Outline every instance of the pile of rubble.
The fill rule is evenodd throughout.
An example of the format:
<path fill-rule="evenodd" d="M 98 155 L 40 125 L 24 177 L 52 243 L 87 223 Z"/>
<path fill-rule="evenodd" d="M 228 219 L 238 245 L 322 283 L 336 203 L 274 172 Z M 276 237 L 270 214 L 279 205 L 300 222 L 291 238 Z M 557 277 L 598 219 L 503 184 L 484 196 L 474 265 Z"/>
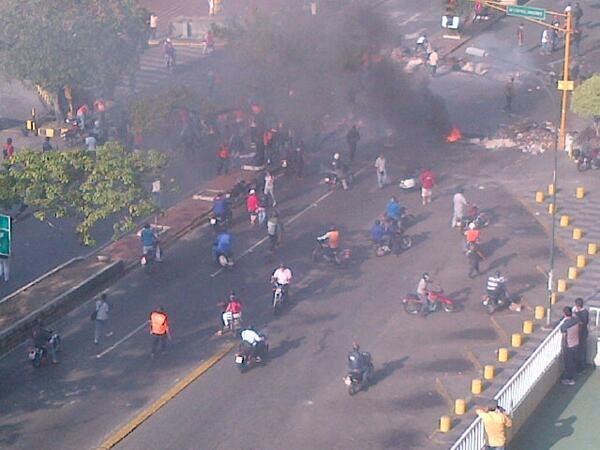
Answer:
<path fill-rule="evenodd" d="M 555 127 L 551 122 L 547 122 L 540 124 L 531 120 L 527 120 L 519 123 L 508 125 L 502 125 L 493 137 L 468 139 L 471 144 L 481 145 L 487 149 L 503 149 L 503 148 L 520 150 L 525 153 L 540 154 L 553 149 L 555 140 Z"/>

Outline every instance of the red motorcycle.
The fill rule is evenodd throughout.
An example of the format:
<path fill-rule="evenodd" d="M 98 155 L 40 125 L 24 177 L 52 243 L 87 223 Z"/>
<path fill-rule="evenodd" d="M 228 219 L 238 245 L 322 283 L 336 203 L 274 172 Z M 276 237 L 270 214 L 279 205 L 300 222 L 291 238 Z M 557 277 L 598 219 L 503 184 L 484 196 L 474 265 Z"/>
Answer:
<path fill-rule="evenodd" d="M 458 308 L 455 302 L 449 298 L 445 297 L 443 289 L 436 285 L 434 288 L 430 289 L 428 293 L 429 305 L 429 312 L 436 312 L 440 307 L 447 312 L 455 312 Z M 409 293 L 404 297 L 402 301 L 405 311 L 410 314 L 415 315 L 419 314 L 421 312 L 423 305 L 423 301 L 417 294 Z"/>

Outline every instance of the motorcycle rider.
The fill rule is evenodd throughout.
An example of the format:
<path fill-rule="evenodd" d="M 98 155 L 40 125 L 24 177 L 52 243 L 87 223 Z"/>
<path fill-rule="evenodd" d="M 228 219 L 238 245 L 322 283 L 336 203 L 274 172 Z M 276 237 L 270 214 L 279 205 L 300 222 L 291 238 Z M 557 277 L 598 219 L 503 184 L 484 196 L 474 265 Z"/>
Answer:
<path fill-rule="evenodd" d="M 404 213 L 404 208 L 399 204 L 393 195 L 388 202 L 386 206 L 386 216 L 395 222 L 399 225 L 401 225 L 401 220 Z"/>
<path fill-rule="evenodd" d="M 496 305 L 501 301 L 508 301 L 508 293 L 506 285 L 506 280 L 499 270 L 494 274 L 489 276 L 486 284 L 486 288 L 488 299 Z"/>
<path fill-rule="evenodd" d="M 244 347 L 249 350 L 255 358 L 257 362 L 261 362 L 266 355 L 267 349 L 266 342 L 266 338 L 263 334 L 256 332 L 253 326 L 251 326 L 241 331 L 241 347 Z"/>
<path fill-rule="evenodd" d="M 218 261 L 219 256 L 224 255 L 228 258 L 230 258 L 232 253 L 232 238 L 231 234 L 227 231 L 223 231 L 218 234 L 212 248 L 213 260 Z"/>
<path fill-rule="evenodd" d="M 33 344 L 36 348 L 42 349 L 46 350 L 52 361 L 52 363 L 57 364 L 58 360 L 54 346 L 49 342 L 52 337 L 52 331 L 44 327 L 42 323 L 38 318 L 34 322 L 31 333 Z"/>
<path fill-rule="evenodd" d="M 142 246 L 142 254 L 145 255 L 149 254 L 150 252 L 154 252 L 156 262 L 161 262 L 161 252 L 156 234 L 149 223 L 146 223 L 143 228 L 140 235 Z"/>
<path fill-rule="evenodd" d="M 285 266 L 285 265 L 282 261 L 277 268 L 273 273 L 271 277 L 271 283 L 276 287 L 281 287 L 285 295 L 288 295 L 289 286 L 293 276 L 291 269 Z"/>
<path fill-rule="evenodd" d="M 370 368 L 370 355 L 366 352 L 361 352 L 359 344 L 355 341 L 353 341 L 352 346 L 352 350 L 348 354 L 348 366 L 349 372 L 359 373 L 361 377 L 361 383 L 365 382 L 369 374 Z"/>
<path fill-rule="evenodd" d="M 388 244 L 385 242 L 386 234 L 386 230 L 384 226 L 381 221 L 377 219 L 371 229 L 371 238 L 374 243 L 378 246 L 382 246 Z"/>
<path fill-rule="evenodd" d="M 333 155 L 333 159 L 331 163 L 331 168 L 336 177 L 341 183 L 344 190 L 348 190 L 348 186 L 347 175 L 348 169 L 344 163 L 342 162 L 340 153 L 336 153 Z"/>
<path fill-rule="evenodd" d="M 242 311 L 243 307 L 240 301 L 236 296 L 235 291 L 231 290 L 230 293 L 229 298 L 227 302 L 225 310 L 222 314 L 222 330 L 217 334 L 222 334 L 223 330 L 229 326 L 229 321 L 237 318 L 241 318 Z"/>
<path fill-rule="evenodd" d="M 230 205 L 227 197 L 219 193 L 213 200 L 213 206 L 212 211 L 216 218 L 221 222 L 232 219 L 232 213 Z"/>
<path fill-rule="evenodd" d="M 317 238 L 320 242 L 325 241 L 327 242 L 323 246 L 329 258 L 332 259 L 336 257 L 339 247 L 341 239 L 341 234 L 335 225 L 331 225 L 327 233 Z"/>
<path fill-rule="evenodd" d="M 418 298 L 422 301 L 421 312 L 420 310 L 421 315 L 425 316 L 429 312 L 432 305 L 429 299 L 429 294 L 430 288 L 433 283 L 431 276 L 427 273 L 423 273 L 423 274 L 418 283 L 416 291 Z"/>

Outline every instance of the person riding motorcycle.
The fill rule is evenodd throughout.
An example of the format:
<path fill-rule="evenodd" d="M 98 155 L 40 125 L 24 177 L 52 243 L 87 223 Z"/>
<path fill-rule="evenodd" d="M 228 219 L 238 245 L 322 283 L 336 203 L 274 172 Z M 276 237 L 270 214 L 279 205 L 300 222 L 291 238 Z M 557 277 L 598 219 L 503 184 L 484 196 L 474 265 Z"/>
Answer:
<path fill-rule="evenodd" d="M 281 287 L 286 295 L 287 294 L 291 280 L 293 275 L 291 270 L 285 266 L 283 262 L 281 262 L 278 267 L 273 273 L 271 277 L 271 283 L 276 287 Z"/>
<path fill-rule="evenodd" d="M 361 382 L 364 382 L 369 374 L 371 363 L 371 359 L 370 355 L 366 352 L 361 352 L 359 344 L 356 342 L 352 342 L 352 350 L 348 354 L 348 368 L 349 372 L 353 373 L 360 374 L 361 378 Z"/>
<path fill-rule="evenodd" d="M 229 325 L 229 321 L 237 318 L 241 318 L 242 311 L 243 307 L 240 301 L 236 296 L 235 291 L 232 290 L 230 293 L 229 298 L 227 302 L 225 310 L 222 314 L 222 319 L 223 329 L 226 329 Z"/>
<path fill-rule="evenodd" d="M 488 299 L 497 305 L 499 302 L 508 300 L 508 293 L 506 285 L 506 280 L 504 276 L 502 276 L 501 272 L 497 271 L 494 275 L 490 275 L 487 280 L 486 288 Z"/>
<path fill-rule="evenodd" d="M 348 189 L 348 169 L 341 159 L 341 155 L 339 153 L 335 153 L 331 162 L 331 168 L 336 177 L 341 183 L 344 190 Z"/>
<path fill-rule="evenodd" d="M 222 222 L 227 220 L 231 220 L 232 216 L 232 211 L 228 199 L 224 196 L 219 194 L 214 198 L 212 211 L 214 215 L 218 220 Z"/>
<path fill-rule="evenodd" d="M 143 228 L 141 232 L 140 237 L 142 245 L 142 254 L 147 255 L 152 252 L 154 252 L 155 260 L 160 262 L 161 258 L 161 251 L 159 245 L 158 239 L 155 232 L 151 227 L 149 223 L 146 223 Z"/>
<path fill-rule="evenodd" d="M 329 227 L 328 232 L 321 236 L 317 238 L 320 242 L 327 241 L 322 245 L 330 258 L 335 258 L 340 244 L 341 238 L 341 234 L 337 228 L 333 225 Z"/>
<path fill-rule="evenodd" d="M 224 231 L 218 234 L 212 248 L 213 258 L 216 261 L 218 261 L 219 256 L 224 255 L 228 258 L 231 257 L 232 251 L 232 243 L 233 239 L 230 233 L 226 231 Z"/>
<path fill-rule="evenodd" d="M 38 318 L 34 322 L 31 332 L 31 336 L 33 343 L 33 347 L 46 350 L 51 359 L 54 364 L 58 363 L 58 360 L 54 346 L 49 342 L 53 335 L 52 331 L 44 327 L 42 323 Z"/>
<path fill-rule="evenodd" d="M 263 334 L 259 333 L 255 330 L 253 326 L 251 326 L 241 331 L 241 342 L 240 346 L 242 351 L 247 350 L 251 352 L 252 356 L 254 356 L 257 362 L 262 361 L 266 355 L 267 349 L 266 338 Z"/>
<path fill-rule="evenodd" d="M 431 303 L 429 299 L 429 295 L 430 289 L 433 283 L 431 276 L 427 273 L 423 273 L 423 274 L 418 283 L 416 291 L 418 297 L 422 302 L 421 311 L 420 311 L 422 315 L 425 315 L 430 311 Z"/>
<path fill-rule="evenodd" d="M 401 225 L 401 220 L 404 213 L 404 208 L 399 204 L 393 195 L 388 202 L 386 206 L 386 216 L 397 223 L 399 225 Z"/>

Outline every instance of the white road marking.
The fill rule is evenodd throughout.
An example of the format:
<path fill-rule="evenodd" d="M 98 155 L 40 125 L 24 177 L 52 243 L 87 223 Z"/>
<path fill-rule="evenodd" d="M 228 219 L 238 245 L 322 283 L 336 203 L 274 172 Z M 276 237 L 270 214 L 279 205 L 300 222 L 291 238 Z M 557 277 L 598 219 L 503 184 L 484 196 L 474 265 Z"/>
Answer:
<path fill-rule="evenodd" d="M 101 358 L 113 350 L 121 344 L 137 333 L 140 330 L 148 324 L 146 321 L 140 325 L 128 334 L 116 342 L 111 346 L 106 349 L 102 352 L 96 355 L 96 358 Z"/>

